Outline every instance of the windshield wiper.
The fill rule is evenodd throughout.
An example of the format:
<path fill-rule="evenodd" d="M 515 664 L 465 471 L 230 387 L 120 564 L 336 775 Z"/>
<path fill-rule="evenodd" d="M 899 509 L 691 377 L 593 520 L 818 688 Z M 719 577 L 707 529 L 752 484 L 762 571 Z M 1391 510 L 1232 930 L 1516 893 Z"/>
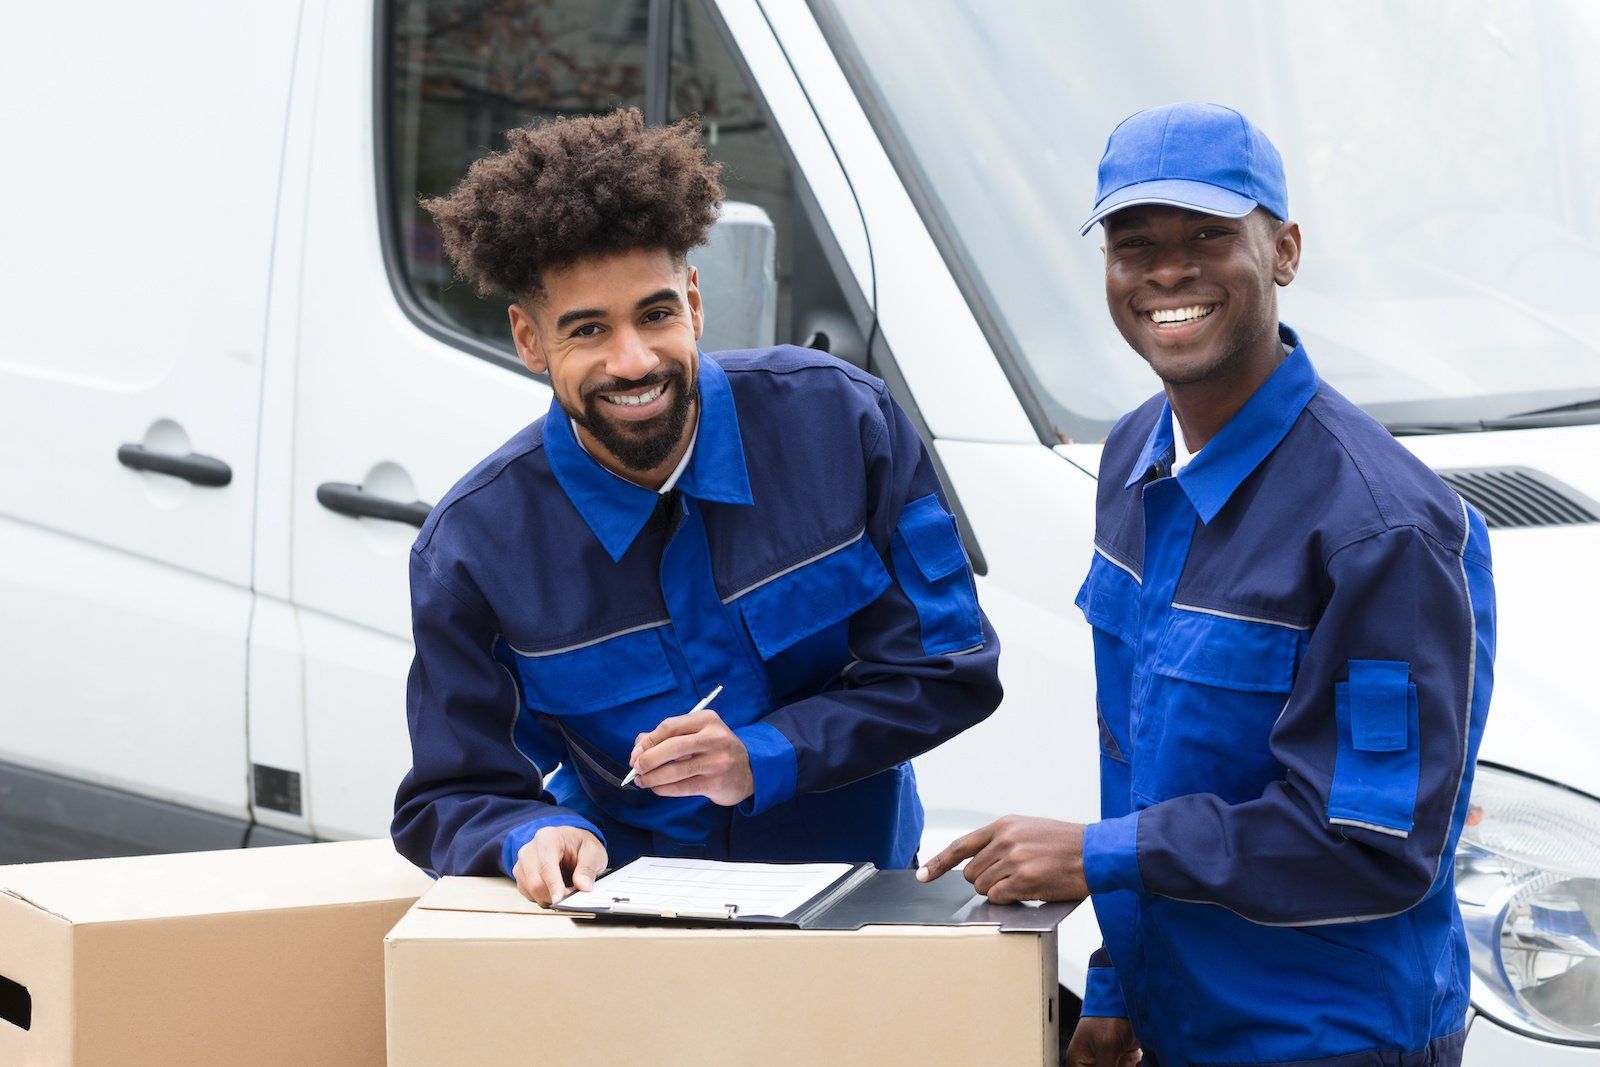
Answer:
<path fill-rule="evenodd" d="M 1469 432 L 1481 432 L 1490 428 L 1483 420 L 1463 420 L 1459 421 L 1437 420 L 1425 421 L 1393 421 L 1384 423 L 1385 428 L 1394 436 L 1429 435 L 1451 434 Z"/>
<path fill-rule="evenodd" d="M 1470 420 L 1405 420 L 1385 422 L 1385 427 L 1394 436 L 1435 435 L 1513 429 L 1561 427 L 1600 422 L 1600 396 L 1566 404 L 1531 410 L 1493 418 Z"/>
<path fill-rule="evenodd" d="M 1600 420 L 1600 396 L 1574 402 L 1511 414 L 1497 419 L 1485 420 L 1485 428 L 1492 429 L 1497 428 L 1576 425 Z"/>

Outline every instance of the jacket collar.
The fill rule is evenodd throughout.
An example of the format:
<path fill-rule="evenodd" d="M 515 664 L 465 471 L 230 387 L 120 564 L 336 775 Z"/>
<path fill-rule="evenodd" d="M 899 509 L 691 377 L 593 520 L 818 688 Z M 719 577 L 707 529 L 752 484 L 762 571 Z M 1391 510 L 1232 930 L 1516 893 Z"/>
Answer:
<path fill-rule="evenodd" d="M 620 561 L 661 500 L 658 493 L 616 476 L 588 455 L 579 443 L 569 420 L 553 396 L 542 432 L 551 467 L 563 491 L 614 561 Z M 737 414 L 728 377 L 715 360 L 698 353 L 699 418 L 697 436 L 689 465 L 677 482 L 677 490 L 701 500 L 744 505 L 753 505 Z"/>
<path fill-rule="evenodd" d="M 1296 333 L 1280 323 L 1279 336 L 1293 350 L 1223 428 L 1177 475 L 1177 481 L 1195 508 L 1202 523 L 1209 523 L 1228 501 L 1239 486 L 1281 442 L 1318 388 L 1319 380 Z M 1124 488 L 1131 488 L 1143 479 L 1155 464 L 1173 452 L 1173 421 L 1169 402 L 1164 402 Z"/>

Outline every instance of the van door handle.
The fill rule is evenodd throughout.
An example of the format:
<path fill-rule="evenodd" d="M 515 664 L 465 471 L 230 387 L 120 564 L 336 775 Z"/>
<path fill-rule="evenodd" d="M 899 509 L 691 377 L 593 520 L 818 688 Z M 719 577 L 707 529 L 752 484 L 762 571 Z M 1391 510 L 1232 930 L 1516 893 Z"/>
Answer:
<path fill-rule="evenodd" d="M 390 499 L 366 492 L 360 486 L 347 483 L 327 482 L 318 487 L 316 495 L 319 503 L 336 513 L 351 517 L 366 517 L 405 523 L 420 528 L 425 522 L 433 506 L 422 501 L 404 502 Z"/>
<path fill-rule="evenodd" d="M 195 453 L 179 455 L 151 450 L 140 444 L 129 443 L 120 446 L 117 453 L 118 462 L 129 468 L 175 476 L 196 485 L 208 487 L 224 487 L 231 483 L 232 469 L 224 462 L 216 458 Z"/>

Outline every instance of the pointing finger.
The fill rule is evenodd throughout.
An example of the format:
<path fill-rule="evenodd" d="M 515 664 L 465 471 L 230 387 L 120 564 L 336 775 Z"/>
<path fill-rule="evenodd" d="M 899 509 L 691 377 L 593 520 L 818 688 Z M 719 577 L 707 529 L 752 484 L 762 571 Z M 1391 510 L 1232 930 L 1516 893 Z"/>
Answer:
<path fill-rule="evenodd" d="M 939 877 L 963 861 L 977 854 L 988 842 L 993 834 L 993 823 L 957 839 L 919 869 L 916 875 L 919 881 L 931 881 Z"/>

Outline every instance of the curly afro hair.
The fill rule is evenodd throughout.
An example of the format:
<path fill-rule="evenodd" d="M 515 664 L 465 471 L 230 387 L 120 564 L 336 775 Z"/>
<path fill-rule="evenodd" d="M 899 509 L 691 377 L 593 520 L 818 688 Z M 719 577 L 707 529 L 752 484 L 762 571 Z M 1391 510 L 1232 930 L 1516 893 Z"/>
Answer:
<path fill-rule="evenodd" d="M 707 160 L 694 119 L 684 119 L 670 126 L 646 128 L 639 109 L 628 108 L 601 115 L 566 118 L 507 131 L 508 149 L 477 159 L 449 195 L 420 201 L 438 223 L 446 250 L 459 271 L 484 296 L 498 290 L 515 300 L 538 297 L 544 272 L 566 266 L 584 257 L 640 248 L 662 248 L 678 258 L 704 242 L 722 204 L 721 165 Z"/>

